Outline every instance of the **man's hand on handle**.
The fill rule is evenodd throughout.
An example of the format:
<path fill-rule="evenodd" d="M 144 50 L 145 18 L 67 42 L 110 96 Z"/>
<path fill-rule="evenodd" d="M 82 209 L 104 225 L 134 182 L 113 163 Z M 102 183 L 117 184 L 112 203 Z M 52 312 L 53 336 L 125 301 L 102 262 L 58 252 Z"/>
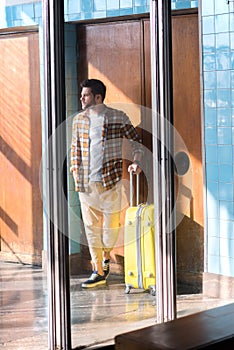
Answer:
<path fill-rule="evenodd" d="M 136 174 L 140 174 L 140 173 L 142 170 L 140 166 L 137 162 L 133 162 L 130 166 L 129 164 L 128 171 L 128 172 L 132 172 Z"/>

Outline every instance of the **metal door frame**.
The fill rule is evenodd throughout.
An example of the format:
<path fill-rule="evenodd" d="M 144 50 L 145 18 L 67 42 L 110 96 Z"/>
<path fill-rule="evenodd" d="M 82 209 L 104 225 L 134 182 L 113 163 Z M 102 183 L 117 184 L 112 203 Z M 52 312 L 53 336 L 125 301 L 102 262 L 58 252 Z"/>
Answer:
<path fill-rule="evenodd" d="M 171 5 L 171 0 L 159 0 L 157 1 L 151 1 L 150 15 L 151 35 L 151 67 L 152 97 L 152 109 L 153 149 L 154 159 L 153 163 L 154 177 L 154 200 L 155 204 L 156 260 L 157 312 L 157 322 L 164 322 L 172 320 L 176 317 L 176 274 L 175 270 L 176 262 L 176 222 L 174 206 L 174 163 L 173 112 L 172 53 Z"/>
<path fill-rule="evenodd" d="M 43 0 L 43 24 L 44 58 L 44 70 L 45 112 L 47 138 L 46 153 L 46 173 L 45 178 L 46 184 L 47 219 L 48 241 L 48 325 L 48 345 L 50 350 L 59 349 L 71 350 L 70 294 L 69 267 L 69 240 L 67 235 L 68 227 L 67 184 L 66 147 L 66 128 L 61 126 L 66 119 L 65 96 L 64 29 L 64 5 L 63 1 L 49 0 Z"/>

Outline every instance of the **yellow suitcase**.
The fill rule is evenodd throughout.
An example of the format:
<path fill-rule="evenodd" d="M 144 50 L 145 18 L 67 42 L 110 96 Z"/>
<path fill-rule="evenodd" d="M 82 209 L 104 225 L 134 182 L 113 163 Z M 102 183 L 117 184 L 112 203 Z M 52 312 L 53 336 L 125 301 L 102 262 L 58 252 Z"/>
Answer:
<path fill-rule="evenodd" d="M 130 207 L 127 209 L 125 219 L 124 246 L 124 257 L 125 279 L 125 293 L 128 294 L 132 288 L 142 289 L 150 291 L 153 296 L 156 292 L 156 277 L 155 254 L 154 220 L 154 205 L 141 204 L 136 206 L 132 206 L 133 188 L 133 183 L 132 174 L 130 174 Z M 139 197 L 139 175 L 137 175 L 137 204 Z"/>

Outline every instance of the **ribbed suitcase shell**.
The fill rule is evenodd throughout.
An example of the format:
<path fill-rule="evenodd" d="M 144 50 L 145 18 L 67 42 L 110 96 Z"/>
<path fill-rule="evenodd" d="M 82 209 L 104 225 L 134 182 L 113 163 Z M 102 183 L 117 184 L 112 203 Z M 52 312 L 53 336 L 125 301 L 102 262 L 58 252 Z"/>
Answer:
<path fill-rule="evenodd" d="M 124 248 L 125 264 L 125 284 L 126 286 L 125 293 L 129 294 L 131 288 L 135 288 L 147 290 L 150 290 L 151 294 L 155 296 L 156 286 L 155 248 L 154 227 L 154 205 L 141 204 L 137 206 L 129 207 L 126 212 L 125 221 Z"/>

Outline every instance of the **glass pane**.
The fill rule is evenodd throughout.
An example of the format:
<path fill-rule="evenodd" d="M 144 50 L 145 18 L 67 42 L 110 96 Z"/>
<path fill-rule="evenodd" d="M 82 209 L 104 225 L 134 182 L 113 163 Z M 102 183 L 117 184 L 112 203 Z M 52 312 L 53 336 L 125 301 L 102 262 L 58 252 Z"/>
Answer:
<path fill-rule="evenodd" d="M 0 229 L 1 233 L 0 242 L 1 308 L 1 328 L 0 341 L 3 347 L 11 346 L 17 348 L 22 347 L 34 348 L 39 342 L 41 347 L 47 348 L 48 329 L 47 320 L 46 277 L 42 269 L 43 252 L 45 248 L 43 236 L 43 206 L 40 185 L 40 168 L 42 153 L 42 139 L 43 135 L 42 126 L 41 90 L 40 81 L 41 76 L 40 43 L 38 20 L 41 16 L 40 7 L 40 2 L 10 1 L 1 1 L 0 8 L 0 91 L 0 116 L 1 150 L 0 210 L 1 214 Z M 29 24 L 35 27 L 29 28 Z"/>
<path fill-rule="evenodd" d="M 110 274 L 104 284 L 95 288 L 82 288 L 82 284 L 88 279 L 92 270 L 90 254 L 84 227 L 79 196 L 74 187 L 74 180 L 70 172 L 68 179 L 69 183 L 69 231 L 71 239 L 70 246 L 72 337 L 72 347 L 92 345 L 98 343 L 113 343 L 115 335 L 147 325 L 154 325 L 156 316 L 155 296 L 139 287 L 126 290 L 124 275 L 124 259 L 126 269 L 134 276 L 135 272 L 128 267 L 129 261 L 125 256 L 130 254 L 130 260 L 136 261 L 136 251 L 129 247 L 133 244 L 136 249 L 136 237 L 129 245 L 126 252 L 124 248 L 124 231 L 129 230 L 128 222 L 135 219 L 127 216 L 126 212 L 129 205 L 130 188 L 128 166 L 133 158 L 130 145 L 125 141 L 123 145 L 123 173 L 122 180 L 118 183 L 122 185 L 120 227 L 117 240 L 111 253 L 110 264 Z M 141 105 L 142 98 L 141 87 L 145 82 L 141 78 L 141 53 L 143 49 L 140 38 L 143 33 L 142 22 L 138 20 L 130 22 L 119 22 L 77 25 L 66 23 L 65 28 L 66 72 L 68 144 L 68 148 L 71 144 L 72 136 L 72 122 L 77 111 L 81 111 L 80 96 L 81 92 L 80 83 L 85 79 L 97 78 L 101 80 L 107 87 L 106 96 L 104 102 L 106 106 L 125 112 L 143 140 L 144 156 L 140 162 L 144 172 L 140 177 L 140 202 L 147 202 L 151 204 L 153 200 L 152 165 L 151 109 Z M 111 197 L 105 198 L 108 191 L 98 193 L 98 203 L 93 204 L 97 225 L 101 223 L 100 206 L 104 207 L 104 201 L 109 202 Z M 147 283 L 155 288 L 155 267 L 153 254 L 152 262 L 153 272 L 148 271 Z M 109 162 L 115 160 L 115 169 L 117 169 L 120 154 L 111 152 Z M 119 128 L 109 118 L 108 127 L 114 127 L 119 132 Z M 119 136 L 114 140 L 117 153 L 119 145 Z M 151 227 L 149 216 L 146 226 L 149 232 Z M 106 109 L 103 114 L 109 117 L 110 110 Z M 79 123 L 78 132 L 83 133 L 82 128 Z M 122 58 L 120 63 L 119 53 L 122 49 Z M 105 147 L 110 147 L 111 143 L 106 141 Z M 150 88 L 147 81 L 146 94 Z M 136 190 L 136 180 L 134 176 L 134 189 Z M 153 235 L 151 245 L 154 250 Z M 134 74 L 135 80 L 131 81 Z M 71 163 L 67 166 L 70 170 Z M 101 42 L 99 36 L 103 37 Z M 82 201 L 83 194 L 80 197 Z"/>

